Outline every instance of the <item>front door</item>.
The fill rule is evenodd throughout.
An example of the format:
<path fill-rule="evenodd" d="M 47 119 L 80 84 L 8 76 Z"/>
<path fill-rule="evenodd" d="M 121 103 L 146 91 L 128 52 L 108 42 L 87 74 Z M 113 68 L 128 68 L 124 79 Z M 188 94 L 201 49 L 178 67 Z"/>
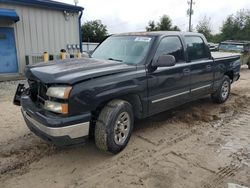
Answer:
<path fill-rule="evenodd" d="M 162 39 L 158 47 L 153 61 L 157 60 L 160 55 L 167 54 L 174 56 L 176 60 L 176 65 L 171 67 L 159 67 L 154 71 L 148 73 L 148 89 L 149 115 L 155 114 L 162 111 L 169 109 L 182 103 L 184 103 L 188 100 L 190 92 L 190 69 L 189 64 L 185 62 L 183 47 L 182 43 L 178 36 L 169 36 Z"/>
<path fill-rule="evenodd" d="M 18 67 L 16 49 L 14 32 L 14 28 L 0 27 L 0 74 L 3 73 L 17 73 L 18 71 Z"/>

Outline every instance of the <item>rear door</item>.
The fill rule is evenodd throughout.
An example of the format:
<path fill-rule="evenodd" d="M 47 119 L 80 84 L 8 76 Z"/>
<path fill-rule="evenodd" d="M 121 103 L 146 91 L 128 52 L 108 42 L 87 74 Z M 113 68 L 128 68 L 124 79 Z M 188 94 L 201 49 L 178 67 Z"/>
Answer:
<path fill-rule="evenodd" d="M 167 54 L 174 56 L 177 62 L 175 66 L 171 67 L 159 67 L 155 70 L 148 73 L 148 84 L 149 114 L 154 114 L 171 108 L 187 101 L 190 93 L 190 71 L 189 64 L 185 60 L 184 55 L 183 44 L 178 36 L 167 36 L 161 40 L 156 51 L 153 61 L 156 61 L 160 55 Z"/>
<path fill-rule="evenodd" d="M 211 92 L 213 84 L 214 71 L 213 70 L 214 66 L 214 62 L 211 56 L 208 48 L 205 44 L 203 38 L 199 36 L 185 36 L 185 42 L 187 46 L 188 64 L 190 65 L 191 73 L 191 96 L 194 97 L 199 97 L 199 96 L 207 94 Z"/>

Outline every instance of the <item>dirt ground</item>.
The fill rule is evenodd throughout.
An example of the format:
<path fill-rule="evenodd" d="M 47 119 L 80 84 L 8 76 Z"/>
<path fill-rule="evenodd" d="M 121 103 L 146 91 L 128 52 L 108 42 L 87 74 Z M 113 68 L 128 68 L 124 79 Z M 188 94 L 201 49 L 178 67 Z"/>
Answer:
<path fill-rule="evenodd" d="M 165 112 L 142 121 L 137 121 L 131 140 L 126 149 L 117 155 L 106 154 L 96 149 L 93 140 L 88 140 L 84 145 L 71 148 L 57 148 L 33 135 L 26 127 L 20 112 L 20 108 L 12 105 L 12 98 L 14 94 L 16 83 L 0 83 L 0 187 L 42 187 L 64 188 L 79 187 L 145 187 L 180 188 L 221 188 L 228 187 L 228 183 L 234 183 L 250 187 L 250 70 L 243 66 L 240 80 L 233 85 L 230 99 L 223 105 L 215 104 L 207 97 L 172 110 Z"/>

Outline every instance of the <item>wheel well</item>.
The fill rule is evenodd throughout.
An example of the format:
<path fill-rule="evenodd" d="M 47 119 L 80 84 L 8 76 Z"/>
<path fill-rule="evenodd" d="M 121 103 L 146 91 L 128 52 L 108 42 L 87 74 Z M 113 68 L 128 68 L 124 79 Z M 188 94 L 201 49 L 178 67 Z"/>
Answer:
<path fill-rule="evenodd" d="M 139 96 L 135 94 L 127 94 L 129 95 L 119 96 L 121 97 L 116 97 L 110 100 L 103 102 L 97 106 L 97 108 L 92 112 L 92 116 L 93 114 L 97 119 L 97 117 L 104 106 L 109 102 L 115 99 L 118 99 L 126 101 L 130 103 L 133 109 L 134 115 L 136 118 L 140 118 L 142 115 L 143 110 L 141 100 Z"/>
<path fill-rule="evenodd" d="M 131 95 L 122 96 L 117 99 L 119 99 L 124 100 L 130 103 L 133 109 L 134 115 L 136 118 L 140 118 L 142 116 L 143 110 L 141 100 L 139 96 L 135 94 L 129 94 Z"/>
<path fill-rule="evenodd" d="M 223 75 L 227 75 L 232 81 L 234 77 L 234 72 L 233 71 L 229 71 L 227 72 Z"/>
<path fill-rule="evenodd" d="M 89 136 L 92 137 L 94 136 L 95 126 L 96 122 L 101 111 L 107 103 L 115 99 L 125 100 L 126 101 L 130 103 L 133 109 L 134 114 L 135 118 L 140 119 L 142 118 L 143 113 L 143 109 L 140 97 L 138 95 L 134 94 L 128 94 L 130 95 L 119 96 L 121 97 L 116 97 L 110 100 L 102 102 L 103 103 L 99 104 L 95 110 L 91 111 L 91 118 L 90 122 L 91 126 L 90 127 Z"/>

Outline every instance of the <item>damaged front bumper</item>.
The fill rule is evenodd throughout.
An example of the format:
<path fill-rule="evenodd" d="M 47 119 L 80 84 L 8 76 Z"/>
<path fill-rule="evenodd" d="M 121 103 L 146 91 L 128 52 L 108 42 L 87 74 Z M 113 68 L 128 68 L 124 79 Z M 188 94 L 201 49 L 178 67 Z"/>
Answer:
<path fill-rule="evenodd" d="M 28 94 L 28 90 L 24 88 L 24 84 L 19 84 L 14 98 L 13 103 L 22 107 L 21 110 L 25 121 L 29 129 L 38 136 L 45 140 L 53 143 L 60 146 L 73 145 L 83 143 L 88 136 L 89 135 L 90 119 L 91 116 L 90 113 L 85 113 L 80 115 L 70 116 L 64 116 L 55 114 L 48 112 L 42 108 L 37 106 L 31 99 Z"/>

